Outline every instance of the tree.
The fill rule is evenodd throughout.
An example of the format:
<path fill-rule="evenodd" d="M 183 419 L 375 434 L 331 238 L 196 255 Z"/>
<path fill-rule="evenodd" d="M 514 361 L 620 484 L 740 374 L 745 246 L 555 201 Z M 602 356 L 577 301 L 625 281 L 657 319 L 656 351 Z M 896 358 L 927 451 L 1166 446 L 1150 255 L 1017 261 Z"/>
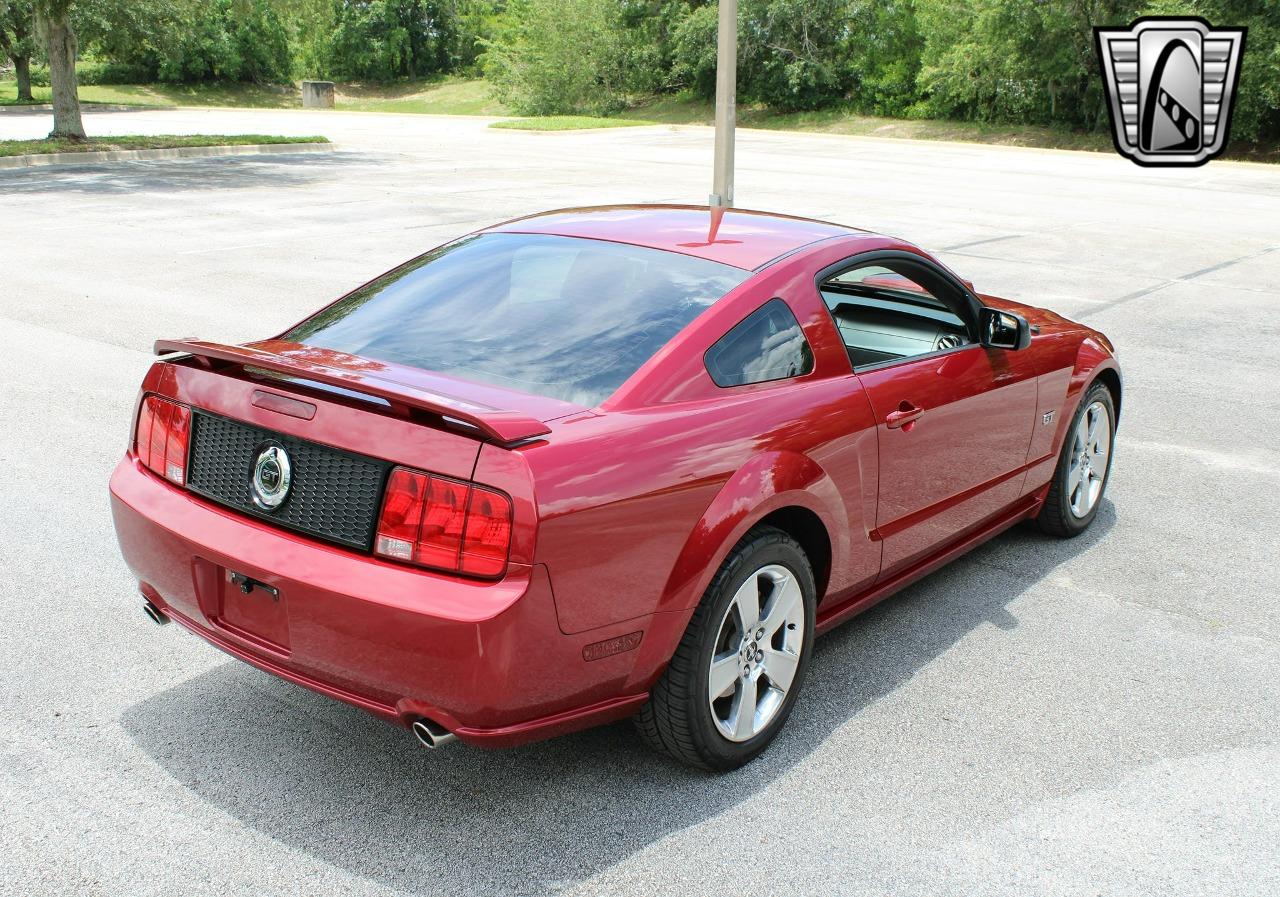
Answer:
<path fill-rule="evenodd" d="M 521 114 L 542 115 L 583 113 L 600 115 L 618 111 L 624 104 L 626 49 L 620 25 L 620 5 L 596 0 L 511 0 L 492 40 L 486 42 L 483 67 L 497 97 Z"/>
<path fill-rule="evenodd" d="M 36 30 L 44 39 L 48 55 L 54 119 L 54 128 L 49 137 L 82 140 L 86 137 L 81 116 L 75 66 L 77 47 L 76 35 L 70 20 L 74 0 L 34 0 Z"/>
<path fill-rule="evenodd" d="M 900 116 L 905 114 L 919 98 L 917 79 L 923 46 L 913 0 L 853 0 L 850 9 L 850 30 L 844 51 L 850 75 L 853 106 L 863 111 L 879 115 Z"/>
<path fill-rule="evenodd" d="M 30 61 L 35 49 L 33 38 L 34 25 L 30 2 L 19 0 L 0 0 L 0 49 L 14 64 L 17 83 L 17 97 L 19 101 L 32 101 L 30 74 Z"/>
<path fill-rule="evenodd" d="M 402 77 L 415 78 L 474 66 L 477 53 L 476 39 L 494 13 L 492 0 L 341 0 L 334 4 L 330 33 L 324 37 L 324 51 L 320 55 L 325 73 L 332 77 L 386 81 Z"/>

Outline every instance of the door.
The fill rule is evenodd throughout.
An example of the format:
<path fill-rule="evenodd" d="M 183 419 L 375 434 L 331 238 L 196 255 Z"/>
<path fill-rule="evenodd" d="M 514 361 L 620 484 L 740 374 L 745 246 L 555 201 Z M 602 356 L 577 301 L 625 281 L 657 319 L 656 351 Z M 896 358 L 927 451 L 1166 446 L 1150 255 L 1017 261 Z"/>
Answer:
<path fill-rule="evenodd" d="M 822 281 L 821 292 L 843 337 L 856 374 L 863 384 L 877 422 L 879 468 L 876 531 L 883 541 L 882 581 L 983 525 L 1019 499 L 1037 403 L 1037 385 L 1031 353 L 985 348 L 977 342 L 975 300 L 945 272 L 914 256 L 903 259 L 897 254 L 870 262 L 862 260 Z"/>

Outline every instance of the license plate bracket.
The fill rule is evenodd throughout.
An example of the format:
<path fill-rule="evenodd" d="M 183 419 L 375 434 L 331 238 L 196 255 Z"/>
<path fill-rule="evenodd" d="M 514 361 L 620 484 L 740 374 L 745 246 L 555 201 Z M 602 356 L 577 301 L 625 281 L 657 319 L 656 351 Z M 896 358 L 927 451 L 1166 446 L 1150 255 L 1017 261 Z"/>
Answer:
<path fill-rule="evenodd" d="M 279 654 L 288 655 L 290 651 L 287 600 L 278 587 L 250 575 L 227 569 L 222 577 L 217 621 L 220 626 L 237 636 Z"/>

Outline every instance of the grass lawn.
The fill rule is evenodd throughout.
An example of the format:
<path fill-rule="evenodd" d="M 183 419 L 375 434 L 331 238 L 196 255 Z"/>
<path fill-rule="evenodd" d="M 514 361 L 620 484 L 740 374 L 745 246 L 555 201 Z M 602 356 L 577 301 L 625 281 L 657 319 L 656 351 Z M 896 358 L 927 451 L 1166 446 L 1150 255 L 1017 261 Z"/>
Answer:
<path fill-rule="evenodd" d="M 479 79 L 442 78 L 384 85 L 349 83 L 336 85 L 335 103 L 338 110 L 463 115 L 506 115 L 508 110 L 489 96 L 487 86 Z M 101 85 L 80 86 L 80 101 L 87 103 L 135 105 L 156 107 L 197 106 L 256 108 L 301 108 L 300 90 L 294 87 L 244 84 L 203 83 L 197 84 Z M 0 79 L 0 105 L 16 105 L 16 81 Z M 36 102 L 49 102 L 49 87 L 34 86 L 32 92 Z"/>
<path fill-rule="evenodd" d="M 136 136 L 131 135 L 93 138 L 83 141 L 41 139 L 37 140 L 0 140 L 0 157 L 34 154 L 175 148 L 184 147 L 280 144 L 303 143 L 329 143 L 328 139 L 321 136 L 287 137 L 271 135 L 176 135 Z"/>
<path fill-rule="evenodd" d="M 454 115 L 501 116 L 510 114 L 509 110 L 490 95 L 487 84 L 481 79 L 447 78 L 387 85 L 336 84 L 335 108 L 342 110 Z"/>
<path fill-rule="evenodd" d="M 607 128 L 653 125 L 660 123 L 636 118 L 611 118 L 569 115 L 570 116 L 547 116 L 507 119 L 492 123 L 489 127 L 503 129 L 543 131 L 554 131 Z"/>
<path fill-rule="evenodd" d="M 236 84 L 158 85 L 89 85 L 78 88 L 81 102 L 87 104 L 113 104 L 169 107 L 182 105 L 255 107 L 260 108 L 285 108 L 291 105 L 300 106 L 300 98 L 296 90 L 287 92 L 285 88 Z M 20 105 L 16 98 L 16 81 L 0 81 L 0 105 Z M 32 88 L 35 103 L 48 103 L 50 99 L 50 87 L 37 85 Z"/>
<path fill-rule="evenodd" d="M 1079 133 L 1033 125 L 1008 125 L 940 120 L 910 120 L 861 115 L 845 109 L 832 109 L 800 113 L 777 113 L 760 106 L 738 105 L 737 116 L 738 127 L 897 138 L 948 140 L 1007 145 L 1085 150 L 1112 151 L 1110 135 Z M 636 117 L 650 122 L 714 125 L 714 107 L 711 103 L 684 95 L 661 96 L 651 102 L 623 112 L 622 118 Z"/>

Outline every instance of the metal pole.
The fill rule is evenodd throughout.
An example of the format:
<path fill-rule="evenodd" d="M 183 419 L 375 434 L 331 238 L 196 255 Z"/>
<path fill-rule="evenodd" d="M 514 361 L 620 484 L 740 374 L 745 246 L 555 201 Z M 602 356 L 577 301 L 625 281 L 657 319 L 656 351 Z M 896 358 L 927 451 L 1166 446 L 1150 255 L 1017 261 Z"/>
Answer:
<path fill-rule="evenodd" d="M 734 150 L 736 113 L 737 0 L 719 0 L 719 25 L 718 29 L 715 136 L 713 186 L 708 203 L 713 207 L 731 207 L 733 203 L 734 179 Z"/>

